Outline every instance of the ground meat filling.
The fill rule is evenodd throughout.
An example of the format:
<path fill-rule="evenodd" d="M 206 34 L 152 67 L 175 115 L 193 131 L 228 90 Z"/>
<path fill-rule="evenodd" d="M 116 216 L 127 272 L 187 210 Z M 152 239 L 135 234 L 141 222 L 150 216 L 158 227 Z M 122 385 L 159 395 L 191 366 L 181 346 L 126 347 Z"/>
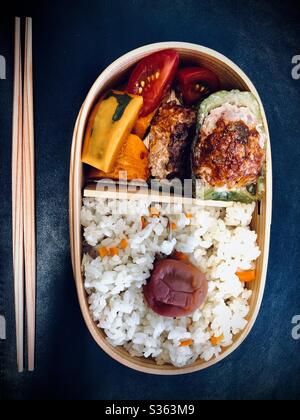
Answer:
<path fill-rule="evenodd" d="M 182 178 L 191 175 L 185 171 L 189 167 L 188 162 L 188 155 L 190 140 L 193 136 L 193 133 L 196 120 L 196 114 L 194 110 L 180 106 L 174 100 L 161 106 L 152 124 L 150 132 L 150 148 L 149 163 L 152 177 L 161 179 Z"/>
<path fill-rule="evenodd" d="M 215 128 L 211 134 L 207 135 L 202 131 L 200 133 L 198 142 L 195 147 L 193 157 L 193 168 L 195 176 L 200 178 L 207 184 L 214 187 L 225 187 L 230 188 L 239 187 L 243 187 L 253 183 L 257 183 L 258 177 L 260 176 L 265 158 L 265 152 L 260 146 L 260 135 L 256 128 L 249 128 L 243 121 L 229 122 L 225 122 L 222 118 L 218 120 Z"/>

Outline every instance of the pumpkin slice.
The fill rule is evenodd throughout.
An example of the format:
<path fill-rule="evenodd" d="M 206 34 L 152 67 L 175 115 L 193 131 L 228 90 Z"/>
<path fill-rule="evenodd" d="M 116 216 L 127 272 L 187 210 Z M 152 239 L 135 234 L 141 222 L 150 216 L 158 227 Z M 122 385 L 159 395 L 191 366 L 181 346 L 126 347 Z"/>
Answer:
<path fill-rule="evenodd" d="M 87 128 L 84 143 L 82 154 L 82 162 L 85 163 L 105 172 L 111 172 L 124 143 L 138 118 L 138 116 L 143 104 L 143 98 L 139 96 L 117 91 L 111 91 L 97 104 L 90 117 Z"/>
<path fill-rule="evenodd" d="M 126 173 L 128 181 L 137 180 L 143 180 L 147 181 L 150 175 L 148 167 L 148 157 L 149 153 L 148 150 L 141 139 L 137 136 L 133 134 L 130 134 L 127 139 L 116 161 L 112 171 L 108 172 L 100 171 L 90 167 L 86 176 L 90 179 L 100 179 L 104 178 L 116 180 L 120 180 L 120 172 L 122 180 L 122 174 Z"/>
<path fill-rule="evenodd" d="M 157 110 L 156 110 L 144 117 L 139 117 L 135 124 L 134 128 L 133 129 L 133 133 L 143 139 L 148 129 L 155 114 Z"/>

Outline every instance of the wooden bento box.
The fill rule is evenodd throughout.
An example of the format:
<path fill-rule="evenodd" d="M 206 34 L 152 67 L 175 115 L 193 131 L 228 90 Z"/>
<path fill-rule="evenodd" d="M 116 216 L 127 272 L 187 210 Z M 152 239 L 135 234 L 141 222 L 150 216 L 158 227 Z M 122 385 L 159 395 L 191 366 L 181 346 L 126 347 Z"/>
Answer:
<path fill-rule="evenodd" d="M 74 130 L 71 156 L 70 175 L 70 233 L 72 262 L 74 275 L 80 307 L 86 324 L 90 332 L 97 343 L 106 353 L 119 362 L 133 369 L 147 373 L 169 375 L 189 373 L 208 368 L 222 360 L 239 347 L 249 334 L 255 322 L 259 312 L 264 292 L 267 272 L 272 211 L 272 173 L 271 150 L 268 126 L 263 107 L 257 91 L 252 83 L 242 70 L 226 57 L 208 48 L 198 45 L 180 42 L 164 42 L 141 47 L 126 54 L 114 62 L 101 73 L 89 92 L 79 113 Z M 82 271 L 82 232 L 80 220 L 84 182 L 81 154 L 85 130 L 88 118 L 92 108 L 98 98 L 107 90 L 119 84 L 134 64 L 147 55 L 166 48 L 176 49 L 179 53 L 182 61 L 202 65 L 214 71 L 219 77 L 224 89 L 238 89 L 252 92 L 259 101 L 267 139 L 266 192 L 261 202 L 257 204 L 252 223 L 252 227 L 258 233 L 258 243 L 262 253 L 257 263 L 257 280 L 249 285 L 253 292 L 250 302 L 250 311 L 247 317 L 248 324 L 244 331 L 235 337 L 232 345 L 224 350 L 220 356 L 209 361 L 198 360 L 193 364 L 183 368 L 178 368 L 171 365 L 160 366 L 150 359 L 132 357 L 122 348 L 115 348 L 107 342 L 104 332 L 98 328 L 89 311 Z"/>

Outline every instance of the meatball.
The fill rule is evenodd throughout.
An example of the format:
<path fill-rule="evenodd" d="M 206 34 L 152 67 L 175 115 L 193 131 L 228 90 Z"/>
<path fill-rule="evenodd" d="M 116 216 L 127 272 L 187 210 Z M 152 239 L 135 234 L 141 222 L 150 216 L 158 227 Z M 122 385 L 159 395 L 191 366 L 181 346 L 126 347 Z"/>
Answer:
<path fill-rule="evenodd" d="M 185 175 L 190 175 L 183 172 L 188 166 L 190 140 L 194 132 L 196 120 L 196 112 L 192 109 L 178 105 L 175 101 L 171 101 L 162 105 L 159 110 L 152 123 L 149 138 L 149 148 L 150 146 L 149 163 L 152 177 L 160 179 L 184 178 Z"/>
<path fill-rule="evenodd" d="M 203 304 L 206 298 L 208 290 L 208 285 L 206 277 L 203 273 L 193 266 L 180 261 L 170 259 L 166 259 L 157 262 L 152 273 L 150 281 L 145 285 L 143 290 L 146 301 L 153 311 L 160 315 L 168 317 L 178 317 L 191 314 Z"/>
<path fill-rule="evenodd" d="M 201 179 L 207 184 L 214 187 L 226 187 L 230 188 L 239 187 L 243 187 L 253 183 L 256 184 L 262 170 L 265 158 L 265 152 L 260 145 L 260 136 L 256 128 L 250 128 L 242 121 L 227 122 L 220 118 L 217 122 L 213 131 L 208 136 L 205 132 L 201 131 L 197 142 L 193 151 L 193 172 L 196 177 Z"/>

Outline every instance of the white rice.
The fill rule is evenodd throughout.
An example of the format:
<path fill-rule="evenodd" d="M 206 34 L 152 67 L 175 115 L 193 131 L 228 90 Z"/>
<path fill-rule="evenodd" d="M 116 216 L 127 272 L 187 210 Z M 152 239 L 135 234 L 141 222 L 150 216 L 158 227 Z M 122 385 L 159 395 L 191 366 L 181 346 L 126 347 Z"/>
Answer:
<path fill-rule="evenodd" d="M 174 215 L 160 207 L 160 217 L 154 218 L 149 217 L 149 200 L 136 202 L 93 199 L 84 199 L 82 211 L 82 222 L 86 242 L 96 249 L 103 246 L 107 247 L 118 246 L 122 238 L 128 239 L 128 247 L 124 250 L 120 249 L 119 255 L 93 258 L 87 252 L 83 259 L 83 269 L 85 277 L 85 287 L 89 297 L 90 311 L 97 325 L 105 331 L 108 341 L 114 346 L 124 346 L 131 355 L 155 359 L 158 364 L 170 363 L 179 367 L 192 363 L 198 358 L 208 360 L 219 355 L 222 349 L 232 344 L 233 337 L 246 327 L 251 293 L 235 274 L 239 270 L 253 269 L 254 261 L 261 255 L 256 242 L 257 236 L 249 227 L 255 205 L 249 205 L 237 203 L 226 209 L 205 208 L 201 207 L 185 208 L 185 212 L 194 214 L 192 219 L 187 218 L 184 212 Z M 177 318 L 162 317 L 153 312 L 144 301 L 142 287 L 148 280 L 157 254 L 171 255 L 174 250 L 186 253 L 192 263 L 205 273 L 209 281 L 209 293 L 205 304 L 190 316 Z M 210 339 L 224 335 L 224 340 L 217 346 L 213 346 Z M 180 346 L 181 340 L 193 339 L 193 344 L 189 346 Z M 148 225 L 142 230 L 141 216 L 146 218 Z M 178 227 L 172 233 L 168 227 L 169 221 Z M 127 207 L 127 215 L 120 213 Z"/>

